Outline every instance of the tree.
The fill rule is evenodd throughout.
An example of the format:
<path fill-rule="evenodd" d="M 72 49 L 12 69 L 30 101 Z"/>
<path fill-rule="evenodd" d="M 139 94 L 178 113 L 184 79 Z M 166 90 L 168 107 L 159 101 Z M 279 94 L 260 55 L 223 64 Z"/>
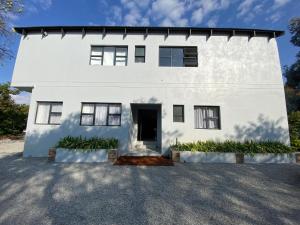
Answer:
<path fill-rule="evenodd" d="M 24 129 L 25 129 L 27 120 L 28 112 L 29 107 L 26 105 L 19 105 L 15 103 L 12 97 L 12 95 L 16 95 L 20 93 L 20 91 L 16 89 L 10 88 L 10 83 L 8 82 L 6 83 L 0 84 L 0 135 L 16 135 L 21 134 Z"/>
<path fill-rule="evenodd" d="M 11 35 L 14 33 L 10 26 L 10 18 L 19 14 L 22 12 L 23 6 L 21 3 L 21 0 L 0 0 L 0 62 L 4 60 L 6 58 L 12 58 L 13 56 L 9 48 L 9 44 Z"/>
<path fill-rule="evenodd" d="M 285 66 L 284 71 L 284 75 L 286 78 L 286 83 L 285 88 L 287 100 L 287 107 L 289 112 L 294 111 L 299 111 L 300 109 L 300 50 L 296 56 L 296 62 L 294 63 L 290 66 Z M 296 18 L 294 18 L 290 20 L 289 25 L 289 30 L 292 35 L 291 41 L 295 46 L 300 47 L 300 17 Z"/>

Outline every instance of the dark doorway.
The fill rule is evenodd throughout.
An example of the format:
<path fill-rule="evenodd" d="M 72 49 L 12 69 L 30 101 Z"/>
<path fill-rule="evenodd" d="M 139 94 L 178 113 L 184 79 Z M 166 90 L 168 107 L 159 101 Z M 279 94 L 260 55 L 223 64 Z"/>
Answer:
<path fill-rule="evenodd" d="M 138 140 L 141 141 L 156 141 L 157 137 L 157 110 L 147 109 L 139 109 L 138 112 Z"/>

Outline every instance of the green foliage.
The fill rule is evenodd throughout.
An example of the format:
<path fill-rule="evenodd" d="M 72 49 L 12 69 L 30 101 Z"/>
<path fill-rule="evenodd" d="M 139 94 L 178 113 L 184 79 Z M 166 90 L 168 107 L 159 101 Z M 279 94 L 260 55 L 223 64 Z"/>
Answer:
<path fill-rule="evenodd" d="M 286 78 L 286 85 L 285 83 L 286 89 L 285 87 L 287 106 L 288 112 L 295 111 L 300 111 L 300 51 L 296 56 L 296 62 L 289 66 L 285 66 L 284 71 L 284 75 Z M 298 17 L 290 20 L 289 24 L 289 28 L 291 35 L 292 33 L 291 41 L 294 45 L 300 47 L 300 17 Z"/>
<path fill-rule="evenodd" d="M 61 139 L 60 139 L 56 146 L 58 148 L 63 148 L 72 150 L 89 151 L 94 151 L 98 149 L 116 149 L 118 146 L 118 140 L 114 138 L 102 138 L 94 137 L 87 139 L 86 137 L 82 138 L 81 136 L 77 137 L 67 136 Z"/>
<path fill-rule="evenodd" d="M 291 142 L 291 146 L 294 147 L 299 150 L 300 148 L 300 111 L 296 111 L 298 112 L 292 112 L 288 115 L 289 123 L 289 127 Z"/>
<path fill-rule="evenodd" d="M 292 35 L 291 42 L 296 46 L 300 47 L 300 17 L 296 17 L 296 18 L 291 19 L 289 23 L 289 30 Z"/>
<path fill-rule="evenodd" d="M 26 105 L 19 105 L 15 103 L 11 96 L 12 95 L 16 95 L 20 93 L 18 90 L 10 88 L 10 83 L 6 83 L 0 84 L 0 135 L 17 135 L 22 133 L 26 126 L 27 119 L 29 107 Z"/>
<path fill-rule="evenodd" d="M 12 29 L 10 24 L 12 22 L 10 18 L 17 16 L 23 11 L 23 7 L 22 0 L 0 0 L 0 62 L 6 58 L 13 58 L 13 55 L 10 49 L 12 39 L 11 37 L 14 33 Z"/>
<path fill-rule="evenodd" d="M 207 141 L 196 141 L 198 142 L 184 143 L 180 143 L 176 145 L 171 146 L 171 150 L 172 149 L 179 151 L 194 151 L 207 152 L 238 153 L 250 154 L 257 153 L 289 153 L 295 150 L 283 144 L 278 142 L 264 141 L 262 142 L 248 141 L 241 143 L 242 142 L 227 141 L 223 142 Z"/>

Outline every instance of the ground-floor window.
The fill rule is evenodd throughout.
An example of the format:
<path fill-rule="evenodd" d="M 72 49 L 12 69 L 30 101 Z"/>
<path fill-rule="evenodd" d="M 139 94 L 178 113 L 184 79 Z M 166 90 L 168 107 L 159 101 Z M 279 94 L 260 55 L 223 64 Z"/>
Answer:
<path fill-rule="evenodd" d="M 60 124 L 61 120 L 62 110 L 63 103 L 61 102 L 37 102 L 37 109 L 35 121 L 36 124 Z"/>
<path fill-rule="evenodd" d="M 82 107 L 80 125 L 97 126 L 120 126 L 121 124 L 121 104 L 119 103 L 82 103 Z"/>
<path fill-rule="evenodd" d="M 218 106 L 194 106 L 195 127 L 197 129 L 220 129 L 220 107 Z"/>
<path fill-rule="evenodd" d="M 173 105 L 173 122 L 184 122 L 184 105 Z"/>

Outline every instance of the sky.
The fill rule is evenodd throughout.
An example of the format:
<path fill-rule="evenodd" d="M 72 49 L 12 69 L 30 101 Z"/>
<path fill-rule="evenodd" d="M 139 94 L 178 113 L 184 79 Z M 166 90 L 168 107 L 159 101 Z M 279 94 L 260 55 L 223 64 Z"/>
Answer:
<path fill-rule="evenodd" d="M 285 35 L 277 39 L 282 68 L 285 65 L 291 65 L 295 60 L 295 55 L 300 49 L 294 46 L 290 42 L 291 35 L 288 30 L 288 23 L 291 18 L 296 17 L 300 17 L 300 0 L 23 0 L 24 10 L 20 15 L 9 15 L 9 23 L 11 27 L 18 26 L 43 26 L 76 25 L 117 25 L 140 26 L 178 26 L 211 27 L 246 28 L 269 29 L 285 30 Z M 11 81 L 15 59 L 4 61 L 0 67 L 0 83 L 8 81 Z M 16 57 L 20 36 L 15 34 L 11 39 L 9 44 L 14 55 Z M 23 93 L 13 98 L 19 103 L 28 103 L 31 95 L 27 93 Z"/>

